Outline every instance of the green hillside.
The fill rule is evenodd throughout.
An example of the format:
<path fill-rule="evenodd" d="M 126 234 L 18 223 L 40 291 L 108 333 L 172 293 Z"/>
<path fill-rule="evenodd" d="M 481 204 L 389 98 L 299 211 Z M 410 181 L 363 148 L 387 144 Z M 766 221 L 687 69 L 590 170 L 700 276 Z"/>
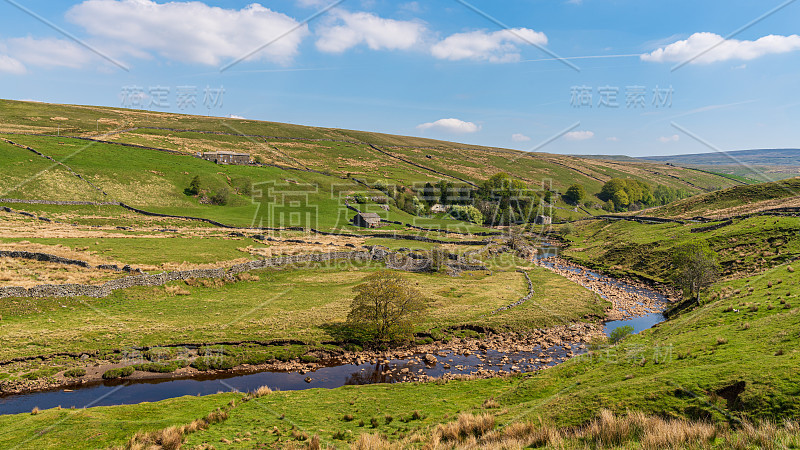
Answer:
<path fill-rule="evenodd" d="M 674 218 L 687 218 L 699 216 L 710 217 L 724 217 L 742 214 L 747 214 L 776 208 L 800 206 L 800 178 L 793 178 L 788 180 L 744 186 L 739 186 L 680 200 L 664 206 L 648 210 L 644 215 Z"/>
<path fill-rule="evenodd" d="M 466 145 L 436 140 L 339 129 L 322 128 L 248 120 L 182 115 L 101 107 L 49 104 L 0 100 L 0 132 L 80 136 L 180 151 L 188 154 L 212 150 L 234 150 L 247 152 L 265 162 L 300 168 L 310 168 L 340 176 L 350 174 L 372 181 L 383 179 L 399 184 L 445 179 L 451 181 L 465 180 L 478 183 L 503 170 L 535 186 L 545 185 L 563 193 L 570 184 L 577 182 L 584 185 L 590 194 L 597 193 L 604 182 L 613 177 L 632 177 L 654 185 L 660 184 L 697 193 L 737 185 L 736 181 L 710 173 L 655 163 L 636 161 L 612 161 Z"/>

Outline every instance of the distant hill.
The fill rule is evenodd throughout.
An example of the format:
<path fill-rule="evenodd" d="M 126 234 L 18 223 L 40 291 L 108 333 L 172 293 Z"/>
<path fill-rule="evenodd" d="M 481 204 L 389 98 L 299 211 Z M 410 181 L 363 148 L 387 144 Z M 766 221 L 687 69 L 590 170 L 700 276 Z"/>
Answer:
<path fill-rule="evenodd" d="M 421 188 L 426 183 L 442 180 L 458 184 L 468 183 L 475 186 L 501 171 L 525 181 L 531 188 L 563 192 L 573 183 L 581 184 L 592 199 L 610 178 L 632 178 L 654 186 L 665 186 L 696 195 L 750 182 L 711 171 L 628 158 L 593 158 L 479 146 L 421 138 L 342 129 L 324 128 L 243 119 L 197 116 L 105 107 L 0 100 L 0 138 L 22 145 L 22 148 L 0 140 L 0 170 L 9 176 L 0 177 L 0 198 L 71 201 L 121 201 L 131 206 L 167 214 L 190 215 L 238 225 L 251 223 L 257 204 L 240 187 L 270 182 L 315 184 L 319 189 L 314 200 L 324 209 L 322 228 L 338 223 L 337 191 L 369 190 L 371 196 L 381 194 L 369 187 L 390 185 Z M 199 152 L 211 151 L 245 152 L 263 166 L 218 166 L 194 157 Z M 183 193 L 195 175 L 212 191 L 231 193 L 226 206 L 211 205 Z M 560 218 L 575 218 L 587 214 L 560 203 Z M 55 166 L 45 157 L 36 158 L 26 147 L 31 147 L 44 156 L 66 161 L 67 166 Z M 393 209 L 387 218 L 398 221 L 418 220 Z"/>
<path fill-rule="evenodd" d="M 682 165 L 729 165 L 744 164 L 760 166 L 800 166 L 800 149 L 754 149 L 752 150 L 741 150 L 725 152 L 716 152 L 696 154 L 642 157 L 637 158 L 643 160 L 665 162 Z"/>
<path fill-rule="evenodd" d="M 690 218 L 700 216 L 706 217 L 723 218 L 744 214 L 754 213 L 777 208 L 800 208 L 800 177 L 768 183 L 735 187 L 699 195 L 676 201 L 667 205 L 647 210 L 645 214 L 651 216 L 670 218 Z"/>

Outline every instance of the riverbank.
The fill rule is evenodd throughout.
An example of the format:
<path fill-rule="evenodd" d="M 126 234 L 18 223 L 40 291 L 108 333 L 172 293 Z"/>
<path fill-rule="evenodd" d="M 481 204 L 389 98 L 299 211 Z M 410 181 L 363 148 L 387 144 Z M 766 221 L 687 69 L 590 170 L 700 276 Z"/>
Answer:
<path fill-rule="evenodd" d="M 238 364 L 222 368 L 210 364 L 206 371 L 189 365 L 208 351 L 214 351 L 209 357 L 223 360 L 230 347 L 209 344 L 200 348 L 182 348 L 177 352 L 183 362 L 166 373 L 138 370 L 116 380 L 104 380 L 103 375 L 110 370 L 141 364 L 153 365 L 153 360 L 143 359 L 141 354 L 128 355 L 124 358 L 106 359 L 86 355 L 80 356 L 82 375 L 67 377 L 64 371 L 36 380 L 0 380 L 0 393 L 4 396 L 59 390 L 75 390 L 103 384 L 135 383 L 139 382 L 160 383 L 177 380 L 227 378 L 267 372 L 304 375 L 308 387 L 314 387 L 315 372 L 330 367 L 350 366 L 360 372 L 370 372 L 369 382 L 405 382 L 424 381 L 436 378 L 487 378 L 512 373 L 535 372 L 566 360 L 585 351 L 587 344 L 604 337 L 603 322 L 628 319 L 662 311 L 670 300 L 669 293 L 653 291 L 648 287 L 636 282 L 623 282 L 602 276 L 584 267 L 555 258 L 538 264 L 608 299 L 613 306 L 606 313 L 606 317 L 586 316 L 583 322 L 566 322 L 560 326 L 526 332 L 497 332 L 489 328 L 464 326 L 441 340 L 385 351 L 349 351 L 330 345 L 320 348 L 295 344 L 280 351 L 281 357 L 255 364 Z M 173 363 L 177 351 L 168 349 L 173 361 L 162 361 L 161 365 Z"/>
<path fill-rule="evenodd" d="M 651 286 L 637 280 L 628 279 L 622 280 L 609 277 L 572 262 L 559 258 L 550 258 L 546 260 L 534 260 L 537 264 L 590 290 L 612 303 L 612 308 L 606 311 L 606 321 L 615 321 L 631 319 L 651 314 L 662 312 L 671 304 L 681 299 L 679 294 L 663 286 Z"/>

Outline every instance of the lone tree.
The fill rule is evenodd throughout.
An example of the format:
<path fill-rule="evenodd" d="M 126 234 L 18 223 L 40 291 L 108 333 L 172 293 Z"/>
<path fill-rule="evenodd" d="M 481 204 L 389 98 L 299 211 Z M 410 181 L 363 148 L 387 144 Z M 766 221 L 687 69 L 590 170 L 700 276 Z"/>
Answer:
<path fill-rule="evenodd" d="M 569 203 L 577 205 L 586 197 L 586 193 L 584 187 L 579 184 L 572 184 L 567 190 L 563 196 L 565 200 Z"/>
<path fill-rule="evenodd" d="M 430 270 L 435 272 L 439 272 L 447 268 L 447 263 L 449 260 L 449 254 L 443 247 L 439 246 L 435 246 L 429 251 Z"/>
<path fill-rule="evenodd" d="M 714 283 L 718 279 L 719 266 L 716 253 L 708 245 L 705 241 L 692 241 L 677 248 L 673 258 L 673 265 L 675 269 L 674 279 L 683 289 L 685 294 L 699 303 L 700 294 L 702 290 Z"/>
<path fill-rule="evenodd" d="M 192 179 L 188 187 L 184 190 L 184 194 L 191 196 L 195 196 L 199 194 L 201 189 L 200 182 L 200 177 L 197 175 L 192 178 Z"/>
<path fill-rule="evenodd" d="M 408 282 L 396 273 L 386 270 L 381 270 L 367 277 L 366 281 L 353 289 L 357 294 L 352 302 L 347 321 L 352 331 L 356 333 L 358 339 L 363 343 L 381 346 L 406 340 L 412 336 L 413 325 L 427 306 L 427 299 L 418 291 L 410 286 Z"/>

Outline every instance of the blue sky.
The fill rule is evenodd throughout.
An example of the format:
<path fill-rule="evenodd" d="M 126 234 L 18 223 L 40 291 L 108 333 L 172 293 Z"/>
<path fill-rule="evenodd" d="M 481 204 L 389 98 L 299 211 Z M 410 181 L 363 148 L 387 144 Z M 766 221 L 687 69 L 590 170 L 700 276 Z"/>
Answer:
<path fill-rule="evenodd" d="M 421 136 L 475 144 L 559 153 L 657 155 L 755 148 L 798 147 L 800 110 L 800 2 L 764 0 L 694 1 L 589 0 L 421 1 L 345 0 L 331 8 L 331 0 L 165 2 L 146 0 L 91 0 L 81 1 L 7 0 L 0 3 L 0 97 L 62 103 L 141 107 L 152 110 L 214 115 Z"/>

